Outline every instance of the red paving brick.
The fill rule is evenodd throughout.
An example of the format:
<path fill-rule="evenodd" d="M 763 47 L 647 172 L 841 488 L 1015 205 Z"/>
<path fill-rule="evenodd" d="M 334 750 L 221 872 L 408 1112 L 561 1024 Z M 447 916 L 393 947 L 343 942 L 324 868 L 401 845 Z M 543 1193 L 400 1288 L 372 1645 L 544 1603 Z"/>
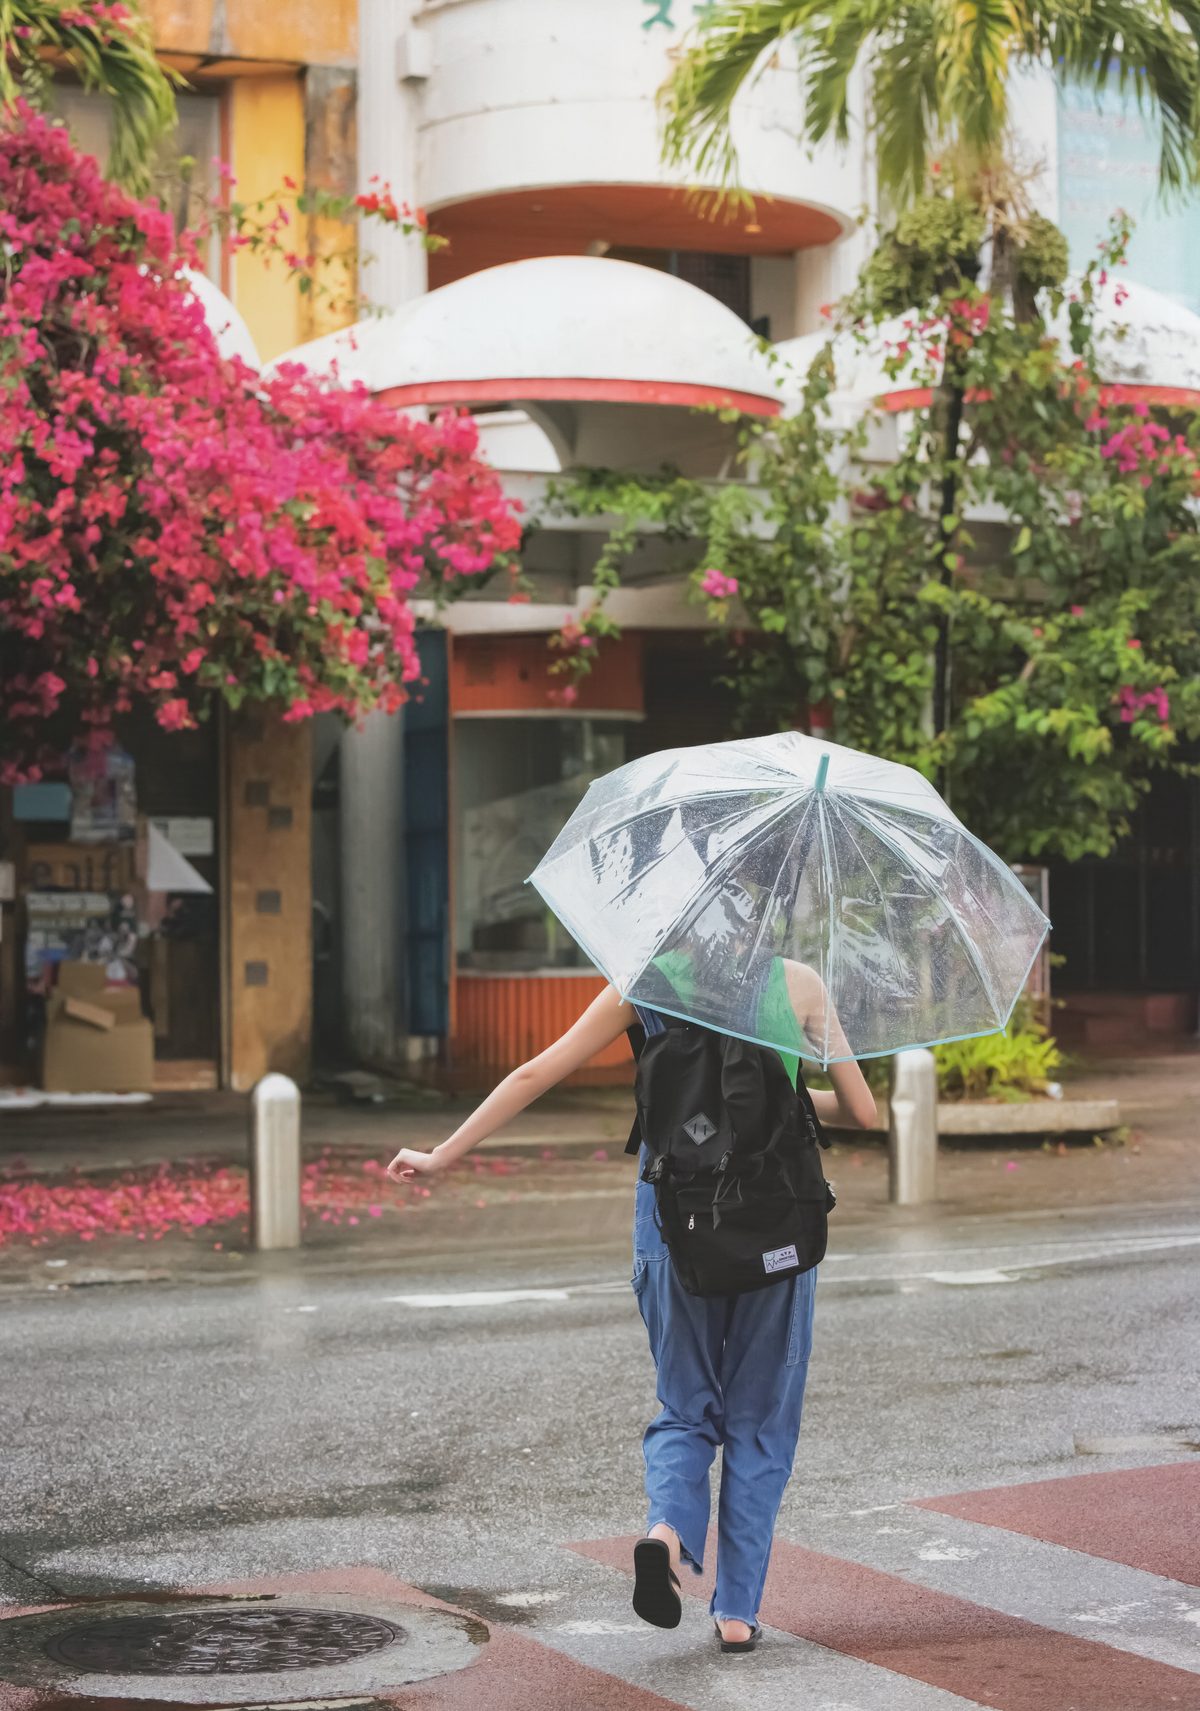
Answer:
<path fill-rule="evenodd" d="M 919 1500 L 917 1506 L 1049 1542 L 1195 1586 L 1200 1586 L 1200 1460 L 1113 1472 L 1087 1474 Z"/>
<path fill-rule="evenodd" d="M 1093 1641 L 1076 1638 L 873 1569 L 777 1541 L 760 1616 L 770 1626 L 999 1711 L 1200 1711 L 1200 1677 Z M 571 1547 L 604 1564 L 630 1570 L 633 1539 L 581 1543 Z M 711 1588 L 707 1577 L 683 1575 L 684 1593 L 707 1599 Z"/>
<path fill-rule="evenodd" d="M 463 1670 L 410 1686 L 377 1691 L 371 1696 L 380 1704 L 400 1706 L 405 1711 L 682 1711 L 677 1703 L 588 1667 L 511 1629 L 491 1626 L 491 1637 L 475 1662 Z M 450 1610 L 449 1606 L 375 1568 L 350 1568 L 264 1580 L 181 1589 L 180 1596 L 310 1591 L 338 1592 L 422 1608 Z M 73 1698 L 60 1692 L 37 1693 L 0 1684 L 0 1711 L 186 1711 L 176 1703 L 144 1700 Z M 332 1685 L 317 1696 L 337 1697 L 337 1689 Z M 33 1611 L 3 1611 L 5 1618 Z M 210 1706 L 228 1707 L 230 1700 L 210 1702 Z"/>

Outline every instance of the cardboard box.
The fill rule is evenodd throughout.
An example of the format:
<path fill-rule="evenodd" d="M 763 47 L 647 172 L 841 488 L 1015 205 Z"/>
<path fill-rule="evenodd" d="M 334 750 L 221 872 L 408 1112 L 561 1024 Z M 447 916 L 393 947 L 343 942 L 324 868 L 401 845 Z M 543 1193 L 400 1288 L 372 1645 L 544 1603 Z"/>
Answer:
<path fill-rule="evenodd" d="M 108 987 L 103 965 L 67 961 L 59 967 L 58 982 L 47 1003 L 47 1021 L 42 1058 L 42 1086 L 46 1091 L 78 1093 L 150 1091 L 153 1085 L 154 1051 L 152 1023 L 142 1014 L 140 994 L 135 987 Z M 67 1007 L 73 1001 L 105 1012 L 112 1017 L 112 1027 L 104 1028 L 70 1014 Z"/>
<path fill-rule="evenodd" d="M 62 1002 L 63 1013 L 73 1020 L 78 1020 L 105 1031 L 110 1031 L 116 1026 L 116 1018 L 113 1010 L 73 997 L 67 997 Z"/>

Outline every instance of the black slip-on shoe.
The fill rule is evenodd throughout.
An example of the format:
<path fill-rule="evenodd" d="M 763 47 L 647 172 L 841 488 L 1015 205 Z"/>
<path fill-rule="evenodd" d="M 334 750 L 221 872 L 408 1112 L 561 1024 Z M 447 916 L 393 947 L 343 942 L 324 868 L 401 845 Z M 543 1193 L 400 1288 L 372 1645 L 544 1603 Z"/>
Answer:
<path fill-rule="evenodd" d="M 678 1579 L 672 1570 L 669 1548 L 663 1540 L 645 1536 L 634 1545 L 635 1582 L 632 1601 L 634 1611 L 644 1621 L 657 1627 L 668 1629 L 677 1627 L 681 1621 L 682 1606 Z"/>
<path fill-rule="evenodd" d="M 723 1637 L 719 1623 L 713 1623 L 722 1653 L 745 1653 L 753 1651 L 756 1647 L 761 1637 L 761 1625 L 755 1624 L 749 1637 L 744 1640 L 733 1641 L 727 1640 Z"/>

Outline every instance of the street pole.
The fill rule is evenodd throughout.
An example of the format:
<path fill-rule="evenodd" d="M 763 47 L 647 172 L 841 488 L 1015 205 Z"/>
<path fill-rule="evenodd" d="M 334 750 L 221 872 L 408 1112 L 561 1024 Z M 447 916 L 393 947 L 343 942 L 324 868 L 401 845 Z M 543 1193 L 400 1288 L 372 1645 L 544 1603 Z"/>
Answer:
<path fill-rule="evenodd" d="M 921 1047 L 899 1052 L 894 1056 L 889 1104 L 889 1200 L 895 1205 L 920 1205 L 935 1199 L 938 1149 L 936 1063 L 932 1052 Z"/>
<path fill-rule="evenodd" d="M 260 1250 L 297 1248 L 301 1241 L 300 1093 L 295 1083 L 282 1074 L 270 1073 L 256 1084 L 250 1099 L 250 1156 L 251 1224 L 253 1245 Z"/>

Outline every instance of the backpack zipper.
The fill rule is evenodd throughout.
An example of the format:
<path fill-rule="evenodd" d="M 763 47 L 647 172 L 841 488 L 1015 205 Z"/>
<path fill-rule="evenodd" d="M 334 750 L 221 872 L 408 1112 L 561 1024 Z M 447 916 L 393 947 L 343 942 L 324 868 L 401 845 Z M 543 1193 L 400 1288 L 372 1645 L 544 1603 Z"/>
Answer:
<path fill-rule="evenodd" d="M 689 1231 L 693 1231 L 695 1227 L 695 1215 L 694 1213 L 689 1216 L 688 1224 L 687 1227 Z"/>

